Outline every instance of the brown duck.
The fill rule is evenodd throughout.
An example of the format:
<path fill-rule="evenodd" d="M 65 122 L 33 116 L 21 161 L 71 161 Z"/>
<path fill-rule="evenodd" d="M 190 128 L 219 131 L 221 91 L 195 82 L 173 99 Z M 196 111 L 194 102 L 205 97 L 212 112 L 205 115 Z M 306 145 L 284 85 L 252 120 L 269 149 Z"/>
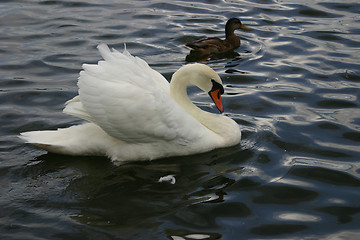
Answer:
<path fill-rule="evenodd" d="M 240 38 L 234 34 L 235 29 L 250 30 L 250 29 L 244 26 L 238 18 L 232 18 L 227 21 L 225 28 L 225 33 L 226 37 L 225 40 L 216 37 L 212 37 L 198 40 L 193 42 L 186 43 L 186 46 L 190 47 L 192 50 L 190 54 L 194 54 L 196 53 L 202 56 L 206 56 L 210 57 L 229 52 L 231 52 L 240 46 Z"/>

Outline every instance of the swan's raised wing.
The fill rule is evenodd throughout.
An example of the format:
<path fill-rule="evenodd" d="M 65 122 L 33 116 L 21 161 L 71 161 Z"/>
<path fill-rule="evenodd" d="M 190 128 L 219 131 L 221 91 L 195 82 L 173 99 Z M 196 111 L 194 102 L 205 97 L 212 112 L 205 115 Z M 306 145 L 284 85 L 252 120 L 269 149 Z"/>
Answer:
<path fill-rule="evenodd" d="M 168 141 L 176 139 L 185 142 L 193 140 L 198 137 L 200 133 L 192 129 L 203 128 L 201 124 L 188 114 L 173 100 L 169 94 L 169 84 L 163 76 L 159 73 L 150 68 L 146 62 L 139 58 L 131 56 L 125 49 L 124 54 L 113 49 L 112 51 L 105 45 L 99 45 L 99 49 L 104 61 L 100 61 L 96 64 L 92 65 L 84 64 L 78 81 L 79 91 L 79 96 L 69 101 L 63 112 L 94 122 L 110 135 L 116 138 L 129 142 L 149 142 L 163 140 Z"/>

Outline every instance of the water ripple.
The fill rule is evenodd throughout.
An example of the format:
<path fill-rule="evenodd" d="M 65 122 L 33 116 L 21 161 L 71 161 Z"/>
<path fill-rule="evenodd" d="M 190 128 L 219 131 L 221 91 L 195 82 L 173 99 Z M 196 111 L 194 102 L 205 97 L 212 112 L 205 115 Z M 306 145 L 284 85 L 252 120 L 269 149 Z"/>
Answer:
<path fill-rule="evenodd" d="M 4 220 L 0 225 L 0 237 L 7 239 L 57 239 L 101 238 L 106 239 L 235 239 L 257 239 L 261 238 L 294 239 L 358 238 L 360 173 L 359 156 L 360 129 L 359 92 L 360 82 L 359 61 L 359 4 L 356 0 L 338 1 L 317 0 L 312 2 L 256 1 L 226 1 L 210 0 L 165 2 L 160 0 L 127 2 L 90 0 L 66 1 L 31 1 L 4 1 L 0 2 L 0 126 L 0 201 Z M 79 119 L 62 114 L 63 103 L 77 94 L 76 82 L 82 63 L 96 63 L 100 58 L 95 46 L 103 42 L 122 51 L 124 42 L 132 54 L 143 58 L 169 80 L 175 70 L 186 63 L 185 58 L 189 51 L 184 44 L 203 37 L 223 37 L 226 19 L 236 16 L 253 31 L 236 31 L 243 43 L 234 56 L 226 59 L 214 59 L 204 62 L 217 71 L 223 80 L 225 88 L 223 99 L 225 114 L 235 119 L 242 129 L 242 145 L 192 156 L 132 163 L 115 168 L 107 158 L 85 157 L 81 158 L 51 154 L 24 144 L 17 136 L 21 131 L 55 129 L 81 123 Z M 193 101 L 206 111 L 215 112 L 206 95 L 191 87 L 189 93 Z M 168 175 L 176 175 L 176 184 L 159 183 L 158 178 Z"/>

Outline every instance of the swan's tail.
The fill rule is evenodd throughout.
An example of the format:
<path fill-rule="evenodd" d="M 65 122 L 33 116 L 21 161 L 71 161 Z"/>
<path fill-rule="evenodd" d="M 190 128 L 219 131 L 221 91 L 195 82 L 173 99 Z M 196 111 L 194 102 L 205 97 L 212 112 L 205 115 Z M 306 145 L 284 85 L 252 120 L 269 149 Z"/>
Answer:
<path fill-rule="evenodd" d="M 25 141 L 41 148 L 50 152 L 62 154 L 73 155 L 102 155 L 104 154 L 102 146 L 104 144 L 103 142 L 99 143 L 96 136 L 102 135 L 106 135 L 99 127 L 92 123 L 85 123 L 85 124 L 74 126 L 67 128 L 55 130 L 45 131 L 37 131 L 25 132 L 21 133 L 19 137 Z M 92 150 L 89 152 L 90 148 Z"/>
<path fill-rule="evenodd" d="M 61 145 L 59 141 L 56 141 L 57 135 L 58 135 L 58 131 L 33 131 L 31 132 L 25 132 L 21 133 L 19 137 L 26 142 L 37 146 L 51 152 L 57 152 L 61 151 Z"/>

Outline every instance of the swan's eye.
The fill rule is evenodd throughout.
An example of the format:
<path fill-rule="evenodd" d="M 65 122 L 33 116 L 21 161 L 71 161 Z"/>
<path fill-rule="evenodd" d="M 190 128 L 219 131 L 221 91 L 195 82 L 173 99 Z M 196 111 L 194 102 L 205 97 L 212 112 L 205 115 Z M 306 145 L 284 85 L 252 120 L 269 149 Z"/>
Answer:
<path fill-rule="evenodd" d="M 224 93 L 224 89 L 222 85 L 214 80 L 215 79 L 211 79 L 211 81 L 213 85 L 211 90 L 209 91 L 211 92 L 219 89 L 220 90 L 219 93 L 220 95 Z"/>

